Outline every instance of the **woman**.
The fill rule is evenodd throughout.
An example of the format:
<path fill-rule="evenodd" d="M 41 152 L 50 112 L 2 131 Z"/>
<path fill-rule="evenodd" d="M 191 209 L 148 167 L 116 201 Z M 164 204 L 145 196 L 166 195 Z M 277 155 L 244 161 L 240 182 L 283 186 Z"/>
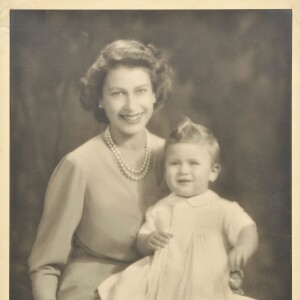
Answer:
<path fill-rule="evenodd" d="M 154 46 L 145 46 L 137 41 L 127 40 L 120 40 L 106 46 L 81 82 L 81 102 L 84 109 L 92 111 L 99 122 L 109 124 L 105 131 L 65 156 L 55 170 L 50 179 L 45 199 L 44 209 L 37 235 L 29 260 L 29 271 L 35 300 L 50 300 L 59 299 L 86 300 L 99 299 L 96 290 L 98 285 L 109 276 L 124 269 L 131 263 L 140 258 L 135 246 L 137 232 L 143 221 L 145 210 L 162 196 L 160 168 L 163 140 L 147 131 L 146 126 L 153 113 L 153 109 L 168 97 L 171 87 L 171 68 Z"/>

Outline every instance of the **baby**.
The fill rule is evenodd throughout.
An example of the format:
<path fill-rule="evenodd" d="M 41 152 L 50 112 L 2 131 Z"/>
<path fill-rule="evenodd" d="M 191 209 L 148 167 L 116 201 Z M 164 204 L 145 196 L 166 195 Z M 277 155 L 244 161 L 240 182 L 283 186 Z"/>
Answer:
<path fill-rule="evenodd" d="M 192 123 L 187 117 L 171 134 L 165 143 L 165 176 L 167 184 L 172 193 L 148 209 L 146 213 L 146 219 L 138 234 L 137 247 L 142 254 L 147 256 L 133 264 L 122 272 L 112 276 L 102 283 L 98 289 L 102 300 L 178 300 L 204 299 L 209 300 L 244 300 L 249 298 L 233 293 L 229 286 L 229 277 L 230 271 L 239 271 L 244 267 L 250 257 L 256 250 L 258 242 L 257 232 L 255 223 L 249 216 L 237 203 L 220 198 L 216 193 L 209 189 L 209 184 L 216 180 L 220 171 L 220 151 L 218 142 L 210 130 L 198 124 Z"/>

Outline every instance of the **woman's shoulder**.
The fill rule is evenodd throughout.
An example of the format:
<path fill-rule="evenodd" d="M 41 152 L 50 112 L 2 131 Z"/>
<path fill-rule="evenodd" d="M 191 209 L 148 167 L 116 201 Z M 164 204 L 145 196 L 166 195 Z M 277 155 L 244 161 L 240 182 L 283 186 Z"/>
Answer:
<path fill-rule="evenodd" d="M 103 132 L 91 138 L 73 150 L 66 154 L 62 160 L 75 163 L 79 163 L 83 164 L 92 160 L 106 159 L 110 156 L 110 152 L 108 148 L 105 143 L 103 136 Z M 153 150 L 160 158 L 164 145 L 164 139 L 154 134 L 150 133 L 149 134 L 150 142 Z"/>
<path fill-rule="evenodd" d="M 102 133 L 99 134 L 91 138 L 73 150 L 66 154 L 64 158 L 62 159 L 64 160 L 75 163 L 76 162 L 81 162 L 87 160 L 89 160 L 100 153 L 101 153 L 101 157 L 106 150 L 106 148 L 102 137 Z"/>
<path fill-rule="evenodd" d="M 151 145 L 154 150 L 157 149 L 163 149 L 165 143 L 165 139 L 162 138 L 154 134 L 149 132 L 149 134 Z"/>
<path fill-rule="evenodd" d="M 103 133 L 101 133 L 91 138 L 73 150 L 71 153 L 75 153 L 80 155 L 84 155 L 85 153 L 89 154 L 91 151 L 95 151 L 96 148 L 97 152 L 99 148 L 106 148 L 103 138 Z"/>

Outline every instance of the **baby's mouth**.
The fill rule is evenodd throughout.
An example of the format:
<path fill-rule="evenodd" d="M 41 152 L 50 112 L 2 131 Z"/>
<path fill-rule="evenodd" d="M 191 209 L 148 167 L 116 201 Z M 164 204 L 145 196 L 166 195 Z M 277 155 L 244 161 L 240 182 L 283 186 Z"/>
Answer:
<path fill-rule="evenodd" d="M 184 178 L 180 179 L 178 179 L 177 182 L 180 183 L 184 183 L 191 182 L 191 180 Z"/>
<path fill-rule="evenodd" d="M 142 117 L 144 113 L 137 113 L 139 114 L 134 114 L 130 115 L 128 114 L 120 115 L 122 119 L 123 118 L 126 121 L 130 123 L 135 123 L 139 121 Z"/>

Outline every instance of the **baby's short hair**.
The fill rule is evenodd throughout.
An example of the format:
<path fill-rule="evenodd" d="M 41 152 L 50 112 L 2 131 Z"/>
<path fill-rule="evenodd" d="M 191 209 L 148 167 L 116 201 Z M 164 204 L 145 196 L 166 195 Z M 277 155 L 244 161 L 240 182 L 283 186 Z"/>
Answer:
<path fill-rule="evenodd" d="M 218 142 L 211 130 L 200 124 L 193 123 L 189 118 L 185 117 L 171 133 L 167 139 L 165 145 L 164 152 L 164 156 L 165 156 L 167 148 L 171 145 L 179 143 L 188 143 L 195 144 L 206 145 L 211 156 L 212 164 L 220 164 L 220 147 Z"/>

